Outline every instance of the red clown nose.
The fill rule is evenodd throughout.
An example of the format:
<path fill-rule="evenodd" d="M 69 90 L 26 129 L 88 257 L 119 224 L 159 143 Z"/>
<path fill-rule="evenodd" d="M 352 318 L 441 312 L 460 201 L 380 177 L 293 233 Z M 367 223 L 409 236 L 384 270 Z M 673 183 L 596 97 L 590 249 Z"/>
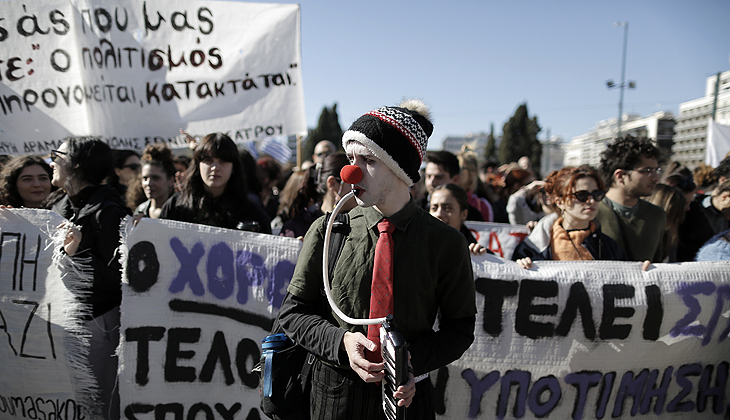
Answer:
<path fill-rule="evenodd" d="M 363 176 L 362 170 L 358 166 L 354 165 L 345 165 L 341 170 L 340 175 L 343 181 L 349 184 L 353 184 L 353 185 L 358 183 L 362 180 Z"/>

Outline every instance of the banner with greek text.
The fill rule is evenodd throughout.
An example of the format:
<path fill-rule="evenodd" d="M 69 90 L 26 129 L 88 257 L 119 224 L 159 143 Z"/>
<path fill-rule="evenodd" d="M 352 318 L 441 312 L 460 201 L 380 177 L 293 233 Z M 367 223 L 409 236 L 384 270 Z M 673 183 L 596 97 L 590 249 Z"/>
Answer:
<path fill-rule="evenodd" d="M 537 262 L 534 269 L 525 270 L 511 262 L 487 256 L 474 259 L 478 308 L 475 342 L 460 360 L 432 376 L 437 392 L 437 401 L 448 418 L 459 419 L 525 418 L 592 419 L 644 416 L 648 418 L 727 418 L 729 412 L 728 365 L 730 361 L 730 262 L 658 264 L 643 273 L 641 264 L 603 261 L 579 262 Z"/>
<path fill-rule="evenodd" d="M 728 381 L 730 349 L 730 262 L 657 264 L 644 273 L 638 263 L 598 261 L 586 262 L 536 262 L 533 269 L 525 271 L 512 262 L 490 255 L 473 258 L 478 310 L 474 343 L 461 359 L 430 374 L 429 383 L 438 419 L 620 418 L 726 418 L 730 412 Z M 282 301 L 301 245 L 297 240 L 170 221 L 143 219 L 136 227 L 126 226 L 122 247 L 124 273 L 120 359 L 120 389 L 123 419 L 187 418 L 244 419 L 265 417 L 259 412 L 258 375 L 251 370 L 261 355 L 261 339 L 267 334 Z M 67 345 L 78 336 L 66 313 L 57 309 L 74 303 L 73 293 L 63 288 L 70 272 L 58 255 L 53 263 L 48 255 L 56 246 L 49 238 L 61 218 L 53 213 L 23 210 L 0 211 L 0 265 L 2 286 L 0 304 L 0 419 L 82 419 L 84 406 L 72 364 L 80 348 Z M 31 219 L 22 212 L 43 215 Z"/>
<path fill-rule="evenodd" d="M 78 300 L 79 279 L 69 265 L 70 259 L 58 253 L 63 240 L 53 240 L 57 225 L 66 219 L 55 213 L 44 210 L 0 210 L 0 419 L 43 419 L 66 420 L 89 419 L 98 408 L 92 405 L 95 386 L 85 356 L 88 352 L 88 343 L 84 337 L 84 329 L 79 317 L 83 310 Z"/>
<path fill-rule="evenodd" d="M 659 264 L 642 273 L 639 263 L 604 262 L 537 262 L 534 270 L 523 270 L 512 262 L 493 256 L 474 257 L 478 310 L 475 343 L 460 360 L 431 374 L 433 400 L 440 418 L 598 418 L 637 415 L 674 417 L 715 418 L 727 414 L 728 334 L 730 302 L 730 263 Z M 128 234 L 127 278 L 123 308 L 122 410 L 127 419 L 149 419 L 166 411 L 185 418 L 203 413 L 214 418 L 246 418 L 258 409 L 257 377 L 250 370 L 260 354 L 260 339 L 264 337 L 289 281 L 299 244 L 295 240 L 167 222 L 145 220 Z"/>
<path fill-rule="evenodd" d="M 224 132 L 237 142 L 260 140 L 268 137 L 306 133 L 301 65 L 299 5 L 231 2 L 226 1 L 120 0 L 111 3 L 99 0 L 0 1 L 0 45 L 4 54 L 0 59 L 0 154 L 46 153 L 59 145 L 64 137 L 72 135 L 92 135 L 104 137 L 113 148 L 140 149 L 152 142 L 170 142 L 174 146 L 188 146 L 179 133 L 180 128 L 197 137 L 213 132 Z"/>
<path fill-rule="evenodd" d="M 292 275 L 301 243 L 297 239 L 215 228 L 178 222 L 143 219 L 126 237 L 122 312 L 120 374 L 121 412 L 125 419 L 160 419 L 168 413 L 174 418 L 211 418 L 236 419 L 259 418 L 258 374 L 251 371 L 261 357 L 261 341 L 270 331 Z"/>
<path fill-rule="evenodd" d="M 498 223 L 484 222 L 466 221 L 465 224 L 479 244 L 492 251 L 496 255 L 510 260 L 514 250 L 521 241 L 530 234 L 530 230 L 524 225 L 514 225 Z"/>

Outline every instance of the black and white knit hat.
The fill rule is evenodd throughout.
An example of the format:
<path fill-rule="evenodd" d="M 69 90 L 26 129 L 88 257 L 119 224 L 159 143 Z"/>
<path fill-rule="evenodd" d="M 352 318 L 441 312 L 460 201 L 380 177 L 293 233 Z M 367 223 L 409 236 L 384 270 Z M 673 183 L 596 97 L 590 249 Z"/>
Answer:
<path fill-rule="evenodd" d="M 349 141 L 355 141 L 364 145 L 396 175 L 410 186 L 420 179 L 419 168 L 425 156 L 428 139 L 432 133 L 433 126 L 430 120 L 430 113 L 426 105 L 420 100 L 411 99 L 404 101 L 396 107 L 383 107 L 369 112 L 357 119 L 343 135 L 342 144 L 345 149 Z"/>

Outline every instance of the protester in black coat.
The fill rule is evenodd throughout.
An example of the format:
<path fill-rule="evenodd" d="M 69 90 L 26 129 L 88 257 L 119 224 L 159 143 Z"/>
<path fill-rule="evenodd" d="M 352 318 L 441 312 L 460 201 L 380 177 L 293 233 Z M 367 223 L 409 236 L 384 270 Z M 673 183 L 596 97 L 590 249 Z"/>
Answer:
<path fill-rule="evenodd" d="M 677 251 L 677 260 L 681 262 L 686 261 L 694 261 L 697 253 L 702 246 L 715 235 L 730 229 L 730 181 L 725 181 L 716 188 L 711 195 L 698 195 L 690 204 L 690 209 L 686 214 L 684 222 L 679 226 L 679 243 Z"/>
<path fill-rule="evenodd" d="M 87 321 L 85 326 L 90 332 L 89 362 L 99 387 L 104 419 L 119 419 L 119 399 L 116 375 L 118 362 L 115 352 L 119 342 L 121 290 L 121 267 L 117 250 L 120 243 L 120 221 L 130 213 L 121 196 L 113 187 L 101 184 L 113 166 L 111 149 L 104 141 L 91 138 L 69 138 L 56 150 L 52 151 L 53 184 L 66 192 L 66 196 L 55 203 L 51 208 L 69 220 L 58 227 L 67 233 L 62 252 L 68 255 L 81 273 L 91 272 L 87 291 L 79 296 L 86 307 L 84 316 Z"/>

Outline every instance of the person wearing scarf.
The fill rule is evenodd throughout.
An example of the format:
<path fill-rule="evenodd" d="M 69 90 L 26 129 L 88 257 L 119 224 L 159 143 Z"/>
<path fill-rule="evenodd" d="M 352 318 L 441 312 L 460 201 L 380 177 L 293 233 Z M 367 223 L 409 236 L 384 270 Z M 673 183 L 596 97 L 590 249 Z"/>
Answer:
<path fill-rule="evenodd" d="M 586 165 L 576 167 L 566 167 L 553 174 L 546 180 L 545 189 L 552 199 L 558 213 L 543 218 L 527 238 L 519 244 L 512 255 L 512 259 L 525 269 L 531 268 L 534 260 L 584 261 L 591 260 L 627 260 L 615 241 L 601 232 L 600 225 L 595 219 L 598 209 L 598 204 L 605 195 L 604 183 L 596 170 Z"/>

